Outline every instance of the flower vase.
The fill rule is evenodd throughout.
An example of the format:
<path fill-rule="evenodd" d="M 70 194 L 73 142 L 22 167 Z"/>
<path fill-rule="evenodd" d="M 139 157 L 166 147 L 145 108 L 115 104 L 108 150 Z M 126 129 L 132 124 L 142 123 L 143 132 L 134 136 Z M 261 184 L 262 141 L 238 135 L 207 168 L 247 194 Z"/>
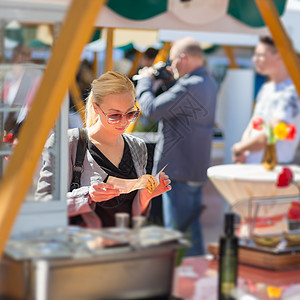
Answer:
<path fill-rule="evenodd" d="M 266 170 L 270 170 L 274 169 L 277 164 L 276 143 L 272 144 L 267 144 L 265 150 L 262 161 L 263 166 Z"/>

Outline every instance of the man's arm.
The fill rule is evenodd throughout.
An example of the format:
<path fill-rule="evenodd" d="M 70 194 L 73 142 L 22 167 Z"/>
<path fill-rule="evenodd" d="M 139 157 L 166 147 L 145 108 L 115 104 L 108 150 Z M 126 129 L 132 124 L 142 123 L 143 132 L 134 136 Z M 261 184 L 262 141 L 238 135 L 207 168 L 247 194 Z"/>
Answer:
<path fill-rule="evenodd" d="M 244 140 L 242 140 L 234 144 L 232 148 L 234 153 L 238 155 L 238 154 L 246 151 L 250 151 L 253 152 L 258 151 L 264 149 L 267 143 L 267 139 L 265 133 L 263 132 L 261 132 L 255 136 L 252 137 Z"/>
<path fill-rule="evenodd" d="M 175 104 L 175 102 L 183 98 L 186 93 L 187 93 L 187 89 L 184 85 L 177 83 L 169 89 L 163 93 L 156 97 L 152 89 L 153 85 L 153 78 L 147 77 L 139 80 L 136 88 L 138 101 L 140 105 L 143 115 L 148 118 L 155 121 L 163 119 L 168 119 L 174 117 L 174 113 L 171 109 Z"/>
<path fill-rule="evenodd" d="M 249 139 L 251 135 L 251 132 L 253 129 L 252 123 L 253 119 L 252 117 L 251 119 L 243 133 L 241 139 L 241 141 Z"/>

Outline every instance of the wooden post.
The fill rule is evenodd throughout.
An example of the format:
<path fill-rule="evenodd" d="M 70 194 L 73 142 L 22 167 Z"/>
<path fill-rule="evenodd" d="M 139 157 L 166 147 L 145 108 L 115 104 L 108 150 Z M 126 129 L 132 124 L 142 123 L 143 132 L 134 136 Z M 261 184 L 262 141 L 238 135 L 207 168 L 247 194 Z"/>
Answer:
<path fill-rule="evenodd" d="M 137 51 L 136 52 L 136 53 L 131 69 L 128 74 L 128 78 L 129 76 L 130 78 L 134 75 L 136 74 L 137 68 L 138 70 L 140 60 L 143 54 L 143 52 Z"/>
<path fill-rule="evenodd" d="M 81 93 L 77 83 L 75 79 L 71 82 L 70 87 L 70 94 L 71 92 L 73 102 L 77 112 L 78 112 L 80 116 L 83 123 L 84 125 L 85 123 L 85 106 L 83 101 L 81 97 Z"/>
<path fill-rule="evenodd" d="M 112 71 L 114 67 L 113 58 L 113 51 L 114 41 L 113 43 L 114 37 L 114 28 L 107 28 L 107 32 L 106 49 L 106 54 L 105 59 L 106 57 L 105 71 Z"/>
<path fill-rule="evenodd" d="M 171 48 L 171 42 L 164 42 L 164 44 L 162 48 L 161 48 L 156 56 L 153 64 L 157 64 L 156 63 L 161 61 L 165 62 L 168 56 L 169 52 Z"/>
<path fill-rule="evenodd" d="M 78 67 L 79 59 L 81 52 L 91 35 L 94 23 L 105 1 L 85 0 L 74 0 L 71 4 L 62 27 L 58 38 L 55 43 L 52 54 L 26 120 L 24 122 L 19 135 L 19 141 L 8 164 L 2 179 L 0 186 L 0 258 L 1 258 L 6 240 L 9 236 L 17 214 L 29 187 L 39 158 L 48 135 L 56 120 L 65 94 L 73 78 Z"/>
<path fill-rule="evenodd" d="M 230 64 L 229 63 L 229 68 L 234 69 L 235 69 L 239 68 L 235 61 L 234 53 L 233 48 L 229 46 L 223 45 L 222 47 L 229 60 Z"/>
<path fill-rule="evenodd" d="M 272 0 L 255 0 L 257 6 L 263 18 L 265 23 L 268 27 L 271 33 L 277 48 L 280 53 L 283 60 L 287 68 L 291 78 L 295 86 L 300 98 L 300 62 L 298 57 L 294 49 L 290 39 L 287 34 L 283 26 L 278 13 L 277 9 Z"/>
<path fill-rule="evenodd" d="M 98 54 L 96 51 L 92 54 L 94 54 L 94 59 L 92 64 L 92 68 L 95 78 L 98 77 Z"/>

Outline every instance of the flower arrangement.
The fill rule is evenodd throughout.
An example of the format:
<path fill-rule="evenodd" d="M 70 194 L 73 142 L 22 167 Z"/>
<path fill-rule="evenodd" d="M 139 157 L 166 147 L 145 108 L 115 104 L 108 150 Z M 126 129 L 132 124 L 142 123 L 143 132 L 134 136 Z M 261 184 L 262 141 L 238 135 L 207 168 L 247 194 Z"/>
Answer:
<path fill-rule="evenodd" d="M 289 224 L 289 229 L 291 230 L 296 229 L 300 229 L 300 201 L 292 201 L 288 211 L 287 217 Z M 294 175 L 291 169 L 287 167 L 283 167 L 283 168 L 277 179 L 276 186 L 280 188 L 290 186 L 288 185 L 293 184 L 298 188 L 298 189 L 300 193 L 300 186 L 293 180 L 294 176 Z"/>
<path fill-rule="evenodd" d="M 270 144 L 275 144 L 278 139 L 283 140 L 294 140 L 296 133 L 296 127 L 292 124 L 287 124 L 283 122 L 280 122 L 276 124 L 274 128 L 270 125 L 266 125 L 263 119 L 259 117 L 253 119 L 252 124 L 253 129 L 258 130 L 265 130 L 268 141 L 267 143 Z"/>
<path fill-rule="evenodd" d="M 265 169 L 272 170 L 276 166 L 277 162 L 277 158 L 275 145 L 277 140 L 290 140 L 290 141 L 294 139 L 296 134 L 296 127 L 292 124 L 287 124 L 283 122 L 279 122 L 274 127 L 269 124 L 266 124 L 262 118 L 257 117 L 253 119 L 252 124 L 253 129 L 258 130 L 264 130 L 267 138 L 267 144 L 263 158 L 262 163 Z"/>

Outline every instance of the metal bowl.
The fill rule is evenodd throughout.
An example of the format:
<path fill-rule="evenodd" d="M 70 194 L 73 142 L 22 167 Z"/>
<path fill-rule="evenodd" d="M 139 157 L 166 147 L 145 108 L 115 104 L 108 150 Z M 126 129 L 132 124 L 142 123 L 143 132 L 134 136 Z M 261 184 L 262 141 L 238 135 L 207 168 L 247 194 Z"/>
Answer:
<path fill-rule="evenodd" d="M 254 235 L 252 238 L 255 243 L 256 244 L 260 246 L 272 248 L 276 247 L 281 241 L 282 238 L 281 235 L 275 234 L 277 235 Z"/>
<path fill-rule="evenodd" d="M 287 242 L 287 245 L 291 247 L 296 246 L 300 246 L 300 230 L 294 230 L 296 231 L 291 231 L 285 232 L 283 233 L 284 237 Z"/>

